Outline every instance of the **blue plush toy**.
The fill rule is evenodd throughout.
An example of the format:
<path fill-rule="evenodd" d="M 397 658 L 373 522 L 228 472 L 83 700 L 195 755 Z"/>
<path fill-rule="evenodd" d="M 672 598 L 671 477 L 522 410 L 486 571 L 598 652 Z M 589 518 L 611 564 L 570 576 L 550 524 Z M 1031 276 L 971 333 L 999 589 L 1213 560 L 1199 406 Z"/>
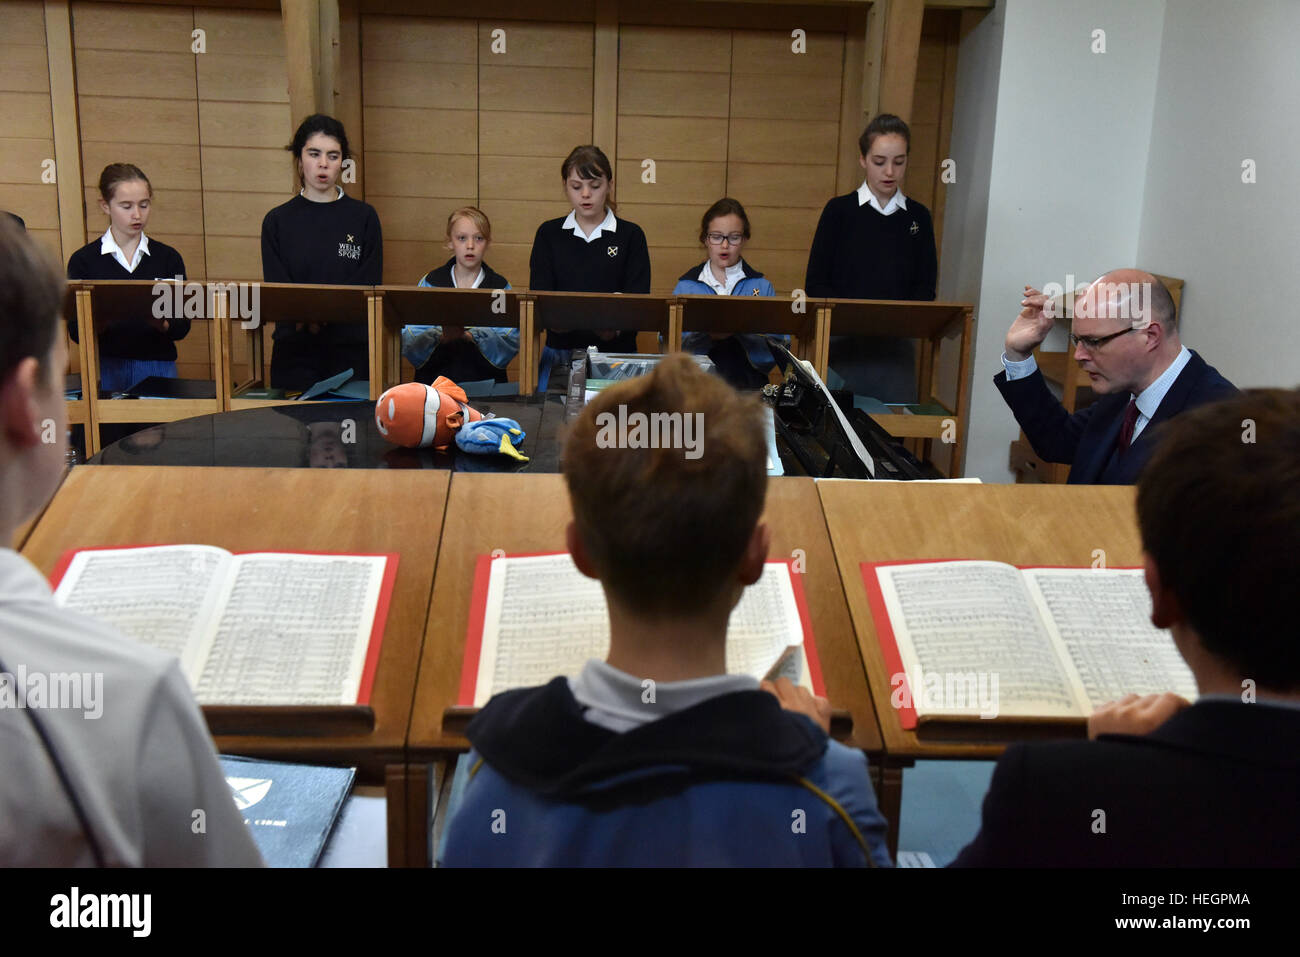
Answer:
<path fill-rule="evenodd" d="M 466 452 L 478 454 L 504 454 L 524 462 L 529 461 L 529 457 L 519 452 L 515 447 L 523 441 L 525 434 L 517 421 L 509 418 L 487 418 L 472 423 L 468 423 L 457 432 L 455 438 L 456 445 Z"/>

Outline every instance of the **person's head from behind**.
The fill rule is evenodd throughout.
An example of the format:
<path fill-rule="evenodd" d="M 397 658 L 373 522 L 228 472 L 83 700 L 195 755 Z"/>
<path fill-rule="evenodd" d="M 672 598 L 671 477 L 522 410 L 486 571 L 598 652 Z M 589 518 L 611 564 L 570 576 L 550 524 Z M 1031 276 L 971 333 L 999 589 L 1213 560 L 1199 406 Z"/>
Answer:
<path fill-rule="evenodd" d="M 871 120 L 859 138 L 860 164 L 865 171 L 868 188 L 880 200 L 888 200 L 902 185 L 910 148 L 910 131 L 908 125 L 895 114 L 879 114 Z"/>
<path fill-rule="evenodd" d="M 98 185 L 100 196 L 99 204 L 102 212 L 109 217 L 110 227 L 119 245 L 136 240 L 143 234 L 147 225 L 152 204 L 152 190 L 150 182 L 144 173 L 136 166 L 126 163 L 114 163 L 104 167 Z"/>
<path fill-rule="evenodd" d="M 1242 694 L 1244 680 L 1261 692 L 1300 696 L 1300 644 L 1296 640 L 1294 589 L 1300 573 L 1300 390 L 1258 390 L 1185 412 L 1165 424 L 1159 445 L 1138 482 L 1137 509 L 1156 626 L 1171 628 L 1180 651 L 1196 675 L 1202 690 Z"/>
<path fill-rule="evenodd" d="M 601 580 L 609 603 L 642 620 L 667 622 L 707 618 L 724 623 L 744 589 L 761 575 L 770 539 L 766 525 L 759 523 L 767 485 L 764 413 L 757 400 L 740 394 L 682 354 L 666 356 L 652 373 L 603 390 L 588 404 L 571 428 L 564 444 L 563 467 L 575 516 L 567 531 L 569 549 L 581 571 Z"/>
<path fill-rule="evenodd" d="M 1090 284 L 1074 302 L 1071 329 L 1073 356 L 1089 379 L 1090 388 L 1097 394 L 1139 393 L 1149 386 L 1177 355 L 1181 347 L 1178 331 L 1176 309 L 1169 291 L 1154 275 L 1137 269 L 1118 269 L 1106 273 Z"/>
<path fill-rule="evenodd" d="M 341 122 L 331 116 L 320 114 L 313 114 L 305 119 L 297 129 L 291 142 L 286 148 L 293 155 L 300 184 L 303 188 L 319 192 L 332 191 L 336 185 L 344 162 L 351 157 L 347 135 Z"/>
<path fill-rule="evenodd" d="M 487 249 L 491 242 L 491 226 L 487 216 L 478 208 L 470 206 L 457 209 L 449 217 L 447 224 L 446 246 L 453 253 L 457 263 L 464 269 L 476 272 L 481 266 L 485 258 Z"/>
<path fill-rule="evenodd" d="M 48 500 L 65 469 L 66 415 L 62 386 L 67 353 L 59 324 L 65 285 L 57 265 L 12 220 L 0 216 L 0 537 L 0 545 L 6 546 L 14 528 Z"/>
<path fill-rule="evenodd" d="M 604 218 L 606 206 L 613 210 L 617 208 L 612 195 L 613 172 L 609 160 L 601 149 L 594 145 L 582 145 L 574 148 L 562 164 L 561 173 L 568 199 L 578 216 L 597 223 Z"/>
<path fill-rule="evenodd" d="M 705 213 L 701 222 L 700 241 L 707 251 L 710 263 L 724 270 L 741 262 L 744 245 L 751 235 L 749 219 L 741 203 L 731 197 L 724 197 L 713 204 Z"/>

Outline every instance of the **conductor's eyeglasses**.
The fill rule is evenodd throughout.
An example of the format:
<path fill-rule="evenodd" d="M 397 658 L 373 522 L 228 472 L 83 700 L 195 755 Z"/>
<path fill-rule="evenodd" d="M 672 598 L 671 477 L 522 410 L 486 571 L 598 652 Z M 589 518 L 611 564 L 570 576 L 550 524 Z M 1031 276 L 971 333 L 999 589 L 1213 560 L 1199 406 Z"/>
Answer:
<path fill-rule="evenodd" d="M 1095 352 L 1110 341 L 1135 330 L 1131 327 L 1106 336 L 1077 336 L 1072 333 L 1067 337 L 1072 348 L 1082 345 L 1090 352 Z"/>

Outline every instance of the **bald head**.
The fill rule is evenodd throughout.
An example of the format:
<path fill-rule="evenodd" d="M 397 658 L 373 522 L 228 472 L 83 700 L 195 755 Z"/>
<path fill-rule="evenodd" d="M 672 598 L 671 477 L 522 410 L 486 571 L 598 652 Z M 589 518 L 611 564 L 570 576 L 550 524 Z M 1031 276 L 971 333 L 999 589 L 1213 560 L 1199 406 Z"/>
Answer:
<path fill-rule="evenodd" d="M 1177 340 L 1176 311 L 1172 298 L 1162 282 L 1150 273 L 1135 269 L 1117 269 L 1106 273 L 1093 282 L 1075 302 L 1074 313 L 1079 317 L 1112 322 L 1116 329 L 1128 324 L 1135 329 L 1143 329 L 1152 323 L 1158 324 L 1165 338 Z"/>

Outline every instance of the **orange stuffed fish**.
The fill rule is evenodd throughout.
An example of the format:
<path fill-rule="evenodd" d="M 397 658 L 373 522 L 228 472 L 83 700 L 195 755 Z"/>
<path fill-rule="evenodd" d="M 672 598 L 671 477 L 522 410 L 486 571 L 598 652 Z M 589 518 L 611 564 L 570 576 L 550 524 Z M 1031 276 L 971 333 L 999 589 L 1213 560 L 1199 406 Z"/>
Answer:
<path fill-rule="evenodd" d="M 391 443 L 410 448 L 431 446 L 436 450 L 444 450 L 454 442 L 455 434 L 465 424 L 483 419 L 482 414 L 468 405 L 465 391 L 450 379 L 439 376 L 431 386 L 420 383 L 405 383 L 386 390 L 376 403 L 376 424 L 381 434 Z"/>

